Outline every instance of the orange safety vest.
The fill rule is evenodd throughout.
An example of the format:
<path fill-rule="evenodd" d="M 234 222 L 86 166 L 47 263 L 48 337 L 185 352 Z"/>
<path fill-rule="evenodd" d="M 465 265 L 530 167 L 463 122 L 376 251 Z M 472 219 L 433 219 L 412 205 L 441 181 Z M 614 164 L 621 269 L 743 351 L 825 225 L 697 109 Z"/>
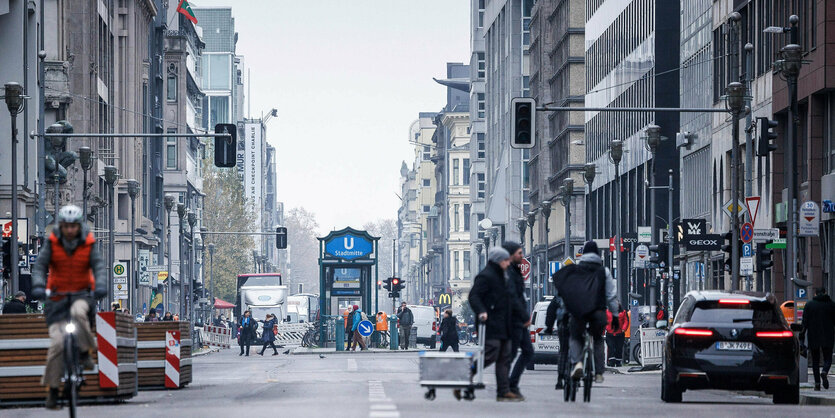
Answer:
<path fill-rule="evenodd" d="M 388 331 L 388 319 L 386 313 L 381 313 L 383 314 L 378 314 L 376 320 L 376 325 L 375 327 L 377 331 Z"/>
<path fill-rule="evenodd" d="M 88 232 L 86 239 L 76 249 L 72 255 L 68 254 L 62 246 L 58 237 L 53 233 L 49 236 L 52 251 L 47 282 L 47 289 L 58 292 L 78 292 L 86 289 L 95 290 L 95 283 L 90 264 L 91 249 L 96 240 L 92 232 Z"/>

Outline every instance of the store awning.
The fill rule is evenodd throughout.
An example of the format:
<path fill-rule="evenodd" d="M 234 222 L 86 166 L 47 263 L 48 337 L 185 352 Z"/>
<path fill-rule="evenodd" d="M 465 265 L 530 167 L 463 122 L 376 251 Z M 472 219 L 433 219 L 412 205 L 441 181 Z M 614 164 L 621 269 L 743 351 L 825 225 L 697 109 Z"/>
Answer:
<path fill-rule="evenodd" d="M 218 298 L 215 298 L 215 302 L 214 305 L 215 309 L 231 309 L 235 307 L 236 306 L 232 303 L 227 302 L 222 300 Z"/>

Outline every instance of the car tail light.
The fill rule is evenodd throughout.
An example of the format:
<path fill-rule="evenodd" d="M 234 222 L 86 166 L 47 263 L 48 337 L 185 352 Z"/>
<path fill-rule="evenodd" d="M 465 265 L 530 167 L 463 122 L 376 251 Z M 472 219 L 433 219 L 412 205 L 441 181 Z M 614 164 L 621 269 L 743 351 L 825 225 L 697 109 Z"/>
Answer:
<path fill-rule="evenodd" d="M 783 331 L 766 331 L 756 332 L 756 337 L 765 338 L 788 338 L 793 337 L 793 332 L 788 330 Z"/>
<path fill-rule="evenodd" d="M 536 330 L 534 331 L 530 331 L 530 334 L 531 342 L 534 343 L 536 342 L 536 335 L 542 332 L 543 328 L 536 328 Z"/>
<path fill-rule="evenodd" d="M 721 299 L 717 302 L 719 302 L 719 304 L 737 304 L 741 305 L 742 304 L 746 304 L 744 305 L 750 304 L 750 301 L 745 299 Z"/>
<path fill-rule="evenodd" d="M 433 331 L 437 331 L 437 323 L 433 321 L 432 325 L 432 329 Z"/>
<path fill-rule="evenodd" d="M 713 331 L 705 329 L 680 328 L 679 328 L 678 327 L 673 333 L 677 335 L 690 336 L 701 336 L 708 337 L 713 335 Z"/>

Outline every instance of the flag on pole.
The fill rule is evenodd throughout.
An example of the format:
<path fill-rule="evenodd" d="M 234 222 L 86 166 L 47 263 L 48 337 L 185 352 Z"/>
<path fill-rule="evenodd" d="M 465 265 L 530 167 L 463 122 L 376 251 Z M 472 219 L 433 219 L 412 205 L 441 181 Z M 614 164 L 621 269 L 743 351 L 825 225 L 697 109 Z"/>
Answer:
<path fill-rule="evenodd" d="M 197 24 L 197 19 L 190 6 L 187 0 L 181 0 L 177 8 L 177 12 L 182 14 L 189 20 L 194 24 Z"/>

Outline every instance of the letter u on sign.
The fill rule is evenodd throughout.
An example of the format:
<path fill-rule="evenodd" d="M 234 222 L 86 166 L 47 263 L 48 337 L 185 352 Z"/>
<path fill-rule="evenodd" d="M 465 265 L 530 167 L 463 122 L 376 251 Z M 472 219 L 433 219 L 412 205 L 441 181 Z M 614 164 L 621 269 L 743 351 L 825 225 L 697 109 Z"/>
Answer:
<path fill-rule="evenodd" d="M 347 250 L 353 249 L 354 245 L 354 238 L 352 237 L 345 237 L 344 240 L 344 248 Z"/>

